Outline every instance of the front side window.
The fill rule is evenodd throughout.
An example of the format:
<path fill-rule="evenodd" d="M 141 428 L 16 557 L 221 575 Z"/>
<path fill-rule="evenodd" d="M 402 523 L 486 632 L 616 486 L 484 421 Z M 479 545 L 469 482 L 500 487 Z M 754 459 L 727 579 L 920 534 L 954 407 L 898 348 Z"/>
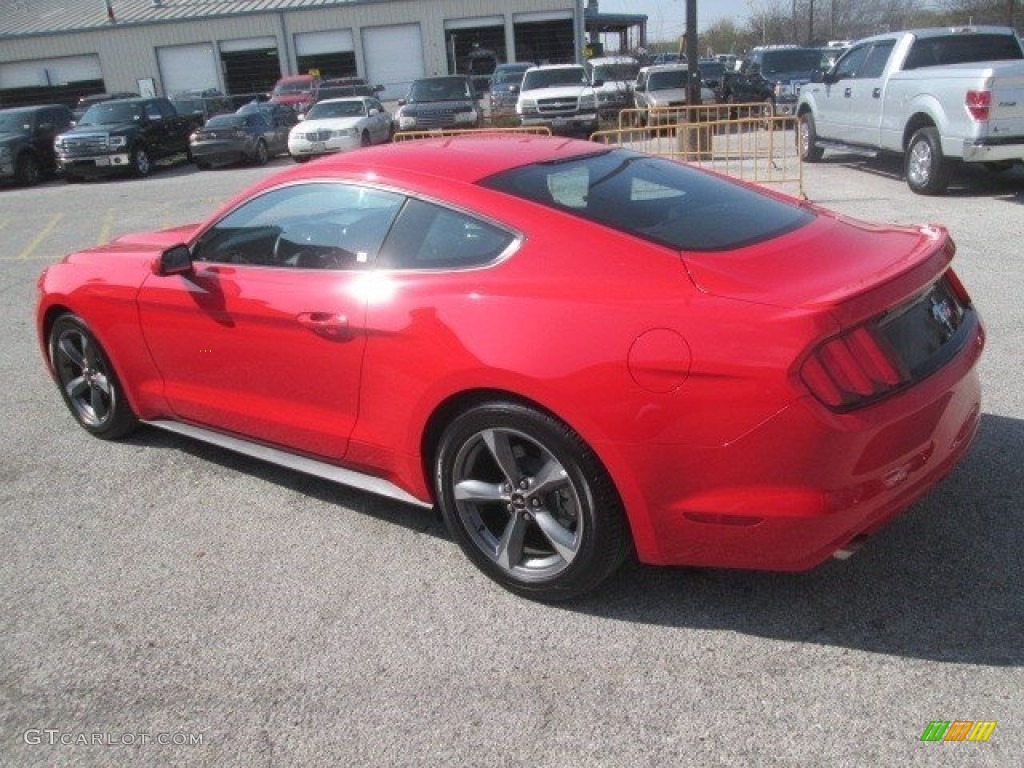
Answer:
<path fill-rule="evenodd" d="M 267 192 L 235 209 L 202 234 L 193 247 L 193 257 L 195 261 L 305 269 L 357 269 L 367 267 L 373 260 L 404 200 L 403 195 L 346 184 L 310 183 L 289 186 Z"/>
<path fill-rule="evenodd" d="M 678 163 L 624 150 L 608 150 L 554 163 L 538 163 L 499 173 L 480 182 L 483 186 L 545 205 L 676 250 L 701 251 L 723 251 L 765 241 L 808 224 L 814 219 L 814 214 L 796 204 L 783 202 Z"/>

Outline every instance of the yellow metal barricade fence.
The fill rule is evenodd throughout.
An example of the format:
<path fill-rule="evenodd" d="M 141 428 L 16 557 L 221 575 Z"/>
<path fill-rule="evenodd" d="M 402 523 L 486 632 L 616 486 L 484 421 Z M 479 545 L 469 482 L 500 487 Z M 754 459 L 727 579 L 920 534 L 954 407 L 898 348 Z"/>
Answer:
<path fill-rule="evenodd" d="M 625 109 L 620 112 L 618 129 L 600 130 L 590 136 L 593 141 L 625 147 L 695 165 L 738 178 L 762 184 L 788 185 L 792 193 L 804 198 L 802 166 L 796 142 L 797 120 L 792 116 L 775 116 L 767 113 L 763 103 L 745 104 L 713 104 L 688 107 L 650 109 Z"/>

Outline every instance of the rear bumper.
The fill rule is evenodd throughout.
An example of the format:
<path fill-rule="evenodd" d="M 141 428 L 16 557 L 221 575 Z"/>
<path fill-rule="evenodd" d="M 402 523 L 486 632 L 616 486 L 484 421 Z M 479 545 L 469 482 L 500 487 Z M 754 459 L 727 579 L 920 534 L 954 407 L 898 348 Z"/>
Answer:
<path fill-rule="evenodd" d="M 979 323 L 973 338 L 953 362 L 916 386 L 875 405 L 847 414 L 833 414 L 808 397 L 792 404 L 729 445 L 699 448 L 675 446 L 632 446 L 625 452 L 638 487 L 645 490 L 640 507 L 627 498 L 639 559 L 655 564 L 798 571 L 816 566 L 859 536 L 872 533 L 908 506 L 931 490 L 966 453 L 980 421 L 980 385 L 975 367 L 984 343 L 984 333 Z M 634 520 L 636 514 L 646 514 L 646 519 Z"/>
<path fill-rule="evenodd" d="M 1011 138 L 1001 139 L 964 140 L 962 148 L 962 157 L 965 162 L 997 162 L 1011 160 L 1024 161 L 1024 137 L 1015 137 Z"/>

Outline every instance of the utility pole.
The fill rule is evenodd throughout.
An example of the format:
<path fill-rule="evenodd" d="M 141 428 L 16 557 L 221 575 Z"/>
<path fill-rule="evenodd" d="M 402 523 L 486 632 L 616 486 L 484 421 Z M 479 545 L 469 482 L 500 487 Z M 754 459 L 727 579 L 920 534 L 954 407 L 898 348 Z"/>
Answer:
<path fill-rule="evenodd" d="M 697 18 L 697 0 L 686 0 L 686 47 L 688 74 L 687 99 L 688 105 L 701 105 L 701 98 L 700 78 L 698 67 L 699 52 L 698 47 Z"/>

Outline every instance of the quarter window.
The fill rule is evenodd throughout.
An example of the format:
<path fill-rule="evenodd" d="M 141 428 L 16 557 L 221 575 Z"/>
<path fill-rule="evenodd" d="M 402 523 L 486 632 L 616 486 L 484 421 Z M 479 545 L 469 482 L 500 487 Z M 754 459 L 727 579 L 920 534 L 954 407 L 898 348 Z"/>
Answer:
<path fill-rule="evenodd" d="M 410 199 L 396 221 L 381 251 L 378 263 L 384 268 L 411 269 L 452 269 L 474 267 L 490 263 L 500 257 L 516 239 L 511 233 L 467 214 L 415 199 Z"/>

